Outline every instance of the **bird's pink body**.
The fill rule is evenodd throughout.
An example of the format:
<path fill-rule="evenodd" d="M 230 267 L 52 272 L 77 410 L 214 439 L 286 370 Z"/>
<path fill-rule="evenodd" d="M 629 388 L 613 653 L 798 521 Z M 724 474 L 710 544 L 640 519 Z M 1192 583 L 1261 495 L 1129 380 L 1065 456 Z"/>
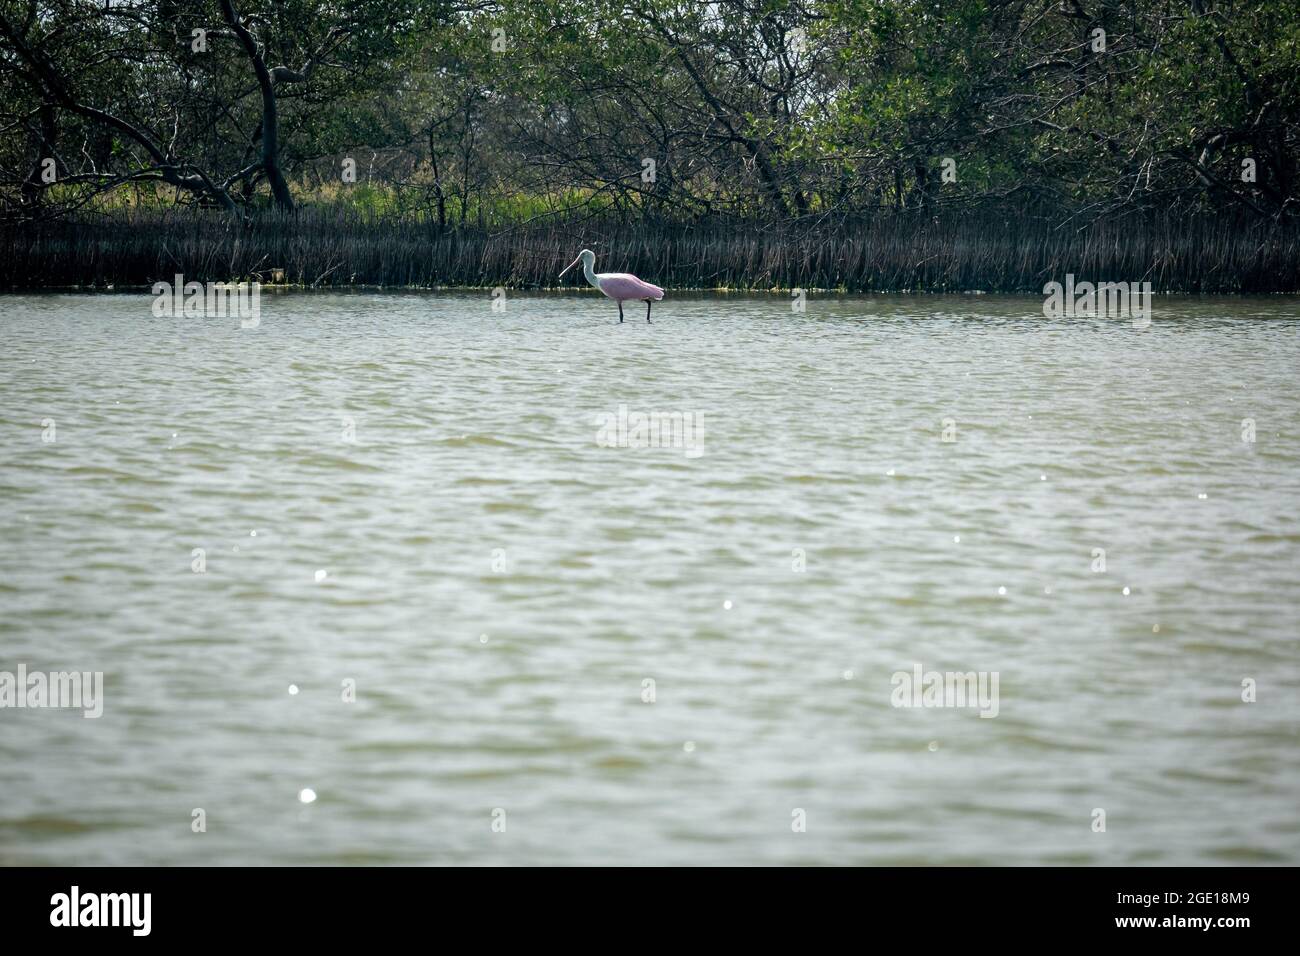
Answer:
<path fill-rule="evenodd" d="M 664 289 L 646 282 L 631 274 L 625 273 L 601 273 L 595 275 L 597 287 L 608 297 L 617 301 L 644 300 L 661 300 L 664 295 Z"/>

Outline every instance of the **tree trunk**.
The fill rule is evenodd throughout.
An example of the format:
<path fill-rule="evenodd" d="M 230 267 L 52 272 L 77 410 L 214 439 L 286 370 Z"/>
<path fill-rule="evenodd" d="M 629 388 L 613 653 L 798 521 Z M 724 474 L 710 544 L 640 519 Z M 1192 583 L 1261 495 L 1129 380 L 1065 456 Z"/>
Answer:
<path fill-rule="evenodd" d="M 56 111 L 54 106 L 43 103 L 39 110 L 38 128 L 32 138 L 36 159 L 22 186 L 22 196 L 24 204 L 33 204 L 39 202 L 45 185 L 42 176 L 45 158 L 55 159 L 55 146 L 57 135 Z"/>
<path fill-rule="evenodd" d="M 240 41 L 253 67 L 261 93 L 263 112 L 261 127 L 261 163 L 277 207 L 289 211 L 294 209 L 293 197 L 280 167 L 278 132 L 278 107 L 272 78 L 264 59 L 257 49 L 256 41 L 244 26 L 231 0 L 221 0 L 221 5 L 226 21 Z"/>
<path fill-rule="evenodd" d="M 440 231 L 445 230 L 446 224 L 446 199 L 444 190 L 442 185 L 436 150 L 434 133 L 430 129 L 429 136 L 429 148 L 432 171 L 434 178 L 434 187 L 437 209 L 438 223 Z"/>

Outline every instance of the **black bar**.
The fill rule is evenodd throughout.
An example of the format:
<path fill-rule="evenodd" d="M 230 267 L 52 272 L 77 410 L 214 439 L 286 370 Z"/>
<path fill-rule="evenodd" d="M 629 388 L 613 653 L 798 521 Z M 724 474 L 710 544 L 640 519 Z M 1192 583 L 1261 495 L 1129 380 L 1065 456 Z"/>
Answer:
<path fill-rule="evenodd" d="M 1284 912 L 1292 894 L 1293 869 L 1152 868 L 1148 869 L 837 869 L 795 873 L 730 869 L 722 879 L 712 871 L 597 872 L 577 869 L 541 874 L 477 870 L 389 868 L 230 868 L 194 869 L 0 869 L 0 919 L 7 943 L 31 938 L 52 941 L 76 931 L 79 941 L 144 938 L 209 944 L 284 941 L 298 945 L 409 939 L 433 930 L 474 929 L 476 945 L 488 945 L 500 932 L 536 930 L 538 945 L 567 923 L 578 937 L 621 923 L 629 938 L 684 933 L 697 922 L 726 937 L 763 939 L 776 925 L 830 940 L 842 932 L 869 941 L 879 929 L 906 930 L 920 942 L 938 932 L 951 941 L 1074 940 L 1099 937 L 1182 942 L 1199 939 L 1230 945 L 1259 930 L 1281 931 L 1291 922 Z M 51 925 L 68 915 L 74 885 L 86 920 L 102 910 L 100 894 L 139 894 L 132 907 L 116 896 L 102 912 L 120 912 L 118 926 Z M 148 935 L 143 934 L 144 895 L 148 894 Z"/>

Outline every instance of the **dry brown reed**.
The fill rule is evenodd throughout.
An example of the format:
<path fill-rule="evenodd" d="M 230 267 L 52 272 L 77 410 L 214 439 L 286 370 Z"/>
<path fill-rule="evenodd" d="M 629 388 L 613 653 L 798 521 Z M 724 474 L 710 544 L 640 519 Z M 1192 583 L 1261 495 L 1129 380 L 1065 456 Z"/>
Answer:
<path fill-rule="evenodd" d="M 263 211 L 243 221 L 211 211 L 126 209 L 104 216 L 64 219 L 0 232 L 0 288 L 131 287 L 183 274 L 187 280 L 271 279 L 281 269 L 285 283 L 308 286 L 453 287 L 551 287 L 582 279 L 570 273 L 561 284 L 555 277 L 583 246 L 596 250 L 601 271 L 629 271 L 674 289 L 838 289 L 848 291 L 970 291 L 1040 292 L 1044 283 L 1072 273 L 1081 281 L 1149 281 L 1160 292 L 1241 293 L 1300 291 L 1300 228 L 1297 224 L 1168 215 L 1099 218 L 1087 223 L 979 210 L 931 214 L 909 211 L 847 221 L 770 224 L 731 222 L 625 224 L 607 221 L 534 223 L 497 231 L 442 230 L 428 221 L 369 217 L 356 211 L 315 206 L 288 215 Z"/>

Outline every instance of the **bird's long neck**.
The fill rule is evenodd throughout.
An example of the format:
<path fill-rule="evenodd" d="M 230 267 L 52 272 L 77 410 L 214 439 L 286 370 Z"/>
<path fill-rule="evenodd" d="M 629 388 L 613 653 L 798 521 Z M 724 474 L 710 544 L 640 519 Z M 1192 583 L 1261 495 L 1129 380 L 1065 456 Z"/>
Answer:
<path fill-rule="evenodd" d="M 587 281 L 591 286 L 600 289 L 594 270 L 594 259 L 583 259 L 584 275 Z"/>

